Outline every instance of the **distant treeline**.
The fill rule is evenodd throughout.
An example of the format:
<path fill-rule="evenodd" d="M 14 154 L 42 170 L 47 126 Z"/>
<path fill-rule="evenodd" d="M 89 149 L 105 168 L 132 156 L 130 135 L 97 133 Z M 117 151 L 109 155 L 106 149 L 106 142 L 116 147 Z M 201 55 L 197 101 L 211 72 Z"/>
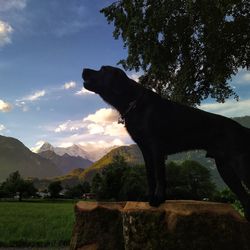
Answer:
<path fill-rule="evenodd" d="M 34 187 L 34 183 L 29 180 L 23 180 L 18 171 L 9 175 L 5 182 L 0 185 L 0 198 L 18 198 L 20 201 L 24 198 L 37 197 L 58 199 L 59 198 L 80 199 L 84 198 L 86 199 L 93 198 L 100 201 L 147 201 L 147 184 L 145 167 L 141 165 L 130 166 L 121 155 L 115 155 L 111 163 L 106 166 L 101 172 L 96 173 L 91 183 L 85 181 L 72 186 L 63 187 L 60 181 L 56 181 L 50 182 L 47 188 L 39 191 Z M 166 175 L 167 187 L 166 191 L 167 195 L 166 199 L 182 199 L 205 200 L 228 202 L 234 203 L 238 203 L 237 199 L 229 189 L 218 191 L 217 187 L 212 181 L 211 175 L 209 170 L 196 161 L 187 160 L 182 162 L 171 162 L 166 165 Z"/>

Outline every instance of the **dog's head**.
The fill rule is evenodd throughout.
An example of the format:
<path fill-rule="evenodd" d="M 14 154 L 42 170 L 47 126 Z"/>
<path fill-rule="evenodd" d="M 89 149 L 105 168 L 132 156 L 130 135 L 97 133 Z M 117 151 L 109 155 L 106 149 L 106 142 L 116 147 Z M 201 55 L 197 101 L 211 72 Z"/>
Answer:
<path fill-rule="evenodd" d="M 129 79 L 123 70 L 110 66 L 103 66 L 99 69 L 101 70 L 85 69 L 83 70 L 82 77 L 84 81 L 84 87 L 88 90 L 96 93 L 102 96 L 106 94 L 105 93 L 109 92 L 109 94 L 119 95 L 120 94 L 124 93 L 124 92 L 127 87 L 128 82 Z"/>

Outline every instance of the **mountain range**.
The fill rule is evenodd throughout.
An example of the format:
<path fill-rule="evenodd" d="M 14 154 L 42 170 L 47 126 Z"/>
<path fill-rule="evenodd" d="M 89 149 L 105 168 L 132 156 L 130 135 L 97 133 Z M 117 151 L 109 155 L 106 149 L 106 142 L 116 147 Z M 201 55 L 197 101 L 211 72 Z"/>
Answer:
<path fill-rule="evenodd" d="M 48 143 L 44 143 L 40 148 L 36 149 L 36 153 L 32 152 L 22 143 L 15 138 L 0 136 L 0 182 L 4 180 L 10 173 L 18 170 L 23 177 L 35 177 L 40 179 L 42 178 L 45 183 L 49 182 L 43 178 L 56 178 L 57 180 L 61 180 L 65 183 L 72 184 L 81 181 L 91 181 L 96 172 L 101 172 L 105 166 L 112 162 L 113 157 L 118 154 L 123 156 L 130 165 L 140 164 L 144 163 L 142 155 L 137 145 L 123 146 L 113 148 L 106 148 L 93 153 L 88 151 L 80 145 L 73 145 L 67 148 L 55 147 Z M 205 151 L 197 150 L 169 156 L 169 160 L 180 161 L 188 159 L 197 161 L 211 170 L 213 180 L 220 188 L 225 186 L 218 173 L 213 159 L 205 158 Z M 250 127 L 250 116 L 244 117 L 233 118 L 246 127 Z"/>
<path fill-rule="evenodd" d="M 79 157 L 86 159 L 92 162 L 94 162 L 98 160 L 112 149 L 116 147 L 116 146 L 104 148 L 100 148 L 90 149 L 87 145 L 86 147 L 81 145 L 75 144 L 71 146 L 67 147 L 56 147 L 52 146 L 49 142 L 44 142 L 43 144 L 38 147 L 32 148 L 32 151 L 39 154 L 45 151 L 52 151 L 56 154 L 60 156 L 67 154 L 70 156 Z"/>
<path fill-rule="evenodd" d="M 41 178 L 53 177 L 58 176 L 64 174 L 54 163 L 47 159 L 46 159 L 39 155 L 32 152 L 22 143 L 18 140 L 10 137 L 0 136 L 0 182 L 6 179 L 10 173 L 18 170 L 22 176 L 27 177 L 35 177 L 39 176 Z"/>
<path fill-rule="evenodd" d="M 58 147 L 54 147 L 48 142 L 43 143 L 42 145 L 33 152 L 17 139 L 9 137 L 0 136 L 0 183 L 6 179 L 11 172 L 18 171 L 25 178 L 37 179 L 52 178 L 66 175 L 72 171 L 73 174 L 69 174 L 70 178 L 77 172 L 73 169 L 86 169 L 94 163 L 91 159 L 97 159 L 107 153 L 112 148 L 107 148 L 93 152 L 87 152 L 79 145 L 73 145 L 66 148 Z"/>
<path fill-rule="evenodd" d="M 39 153 L 38 154 L 44 158 L 48 159 L 49 160 L 55 164 L 61 171 L 64 174 L 66 174 L 70 172 L 75 169 L 79 168 L 83 168 L 84 169 L 92 165 L 94 163 L 93 162 L 89 160 L 79 156 L 73 156 L 66 153 L 62 155 L 59 155 L 55 153 L 55 152 L 51 150 L 46 150 L 48 151 L 43 151 Z"/>

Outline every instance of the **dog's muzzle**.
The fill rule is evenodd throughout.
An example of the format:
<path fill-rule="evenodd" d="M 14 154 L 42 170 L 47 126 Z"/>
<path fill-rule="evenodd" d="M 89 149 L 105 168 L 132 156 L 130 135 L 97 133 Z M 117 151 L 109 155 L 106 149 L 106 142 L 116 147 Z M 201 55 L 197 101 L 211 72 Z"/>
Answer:
<path fill-rule="evenodd" d="M 82 74 L 82 78 L 84 82 L 83 83 L 84 86 L 87 90 L 94 91 L 95 93 L 96 89 L 96 85 L 98 74 L 99 71 L 94 70 L 86 68 L 84 68 Z"/>

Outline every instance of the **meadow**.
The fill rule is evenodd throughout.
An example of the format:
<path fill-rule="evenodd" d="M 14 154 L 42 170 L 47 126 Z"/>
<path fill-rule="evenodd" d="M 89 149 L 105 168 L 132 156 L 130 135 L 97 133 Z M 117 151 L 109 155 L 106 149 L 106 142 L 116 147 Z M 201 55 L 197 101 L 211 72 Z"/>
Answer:
<path fill-rule="evenodd" d="M 45 246 L 50 247 L 67 246 L 69 245 L 74 221 L 74 201 L 28 201 L 24 202 L 0 202 L 0 247 L 37 246 Z"/>

